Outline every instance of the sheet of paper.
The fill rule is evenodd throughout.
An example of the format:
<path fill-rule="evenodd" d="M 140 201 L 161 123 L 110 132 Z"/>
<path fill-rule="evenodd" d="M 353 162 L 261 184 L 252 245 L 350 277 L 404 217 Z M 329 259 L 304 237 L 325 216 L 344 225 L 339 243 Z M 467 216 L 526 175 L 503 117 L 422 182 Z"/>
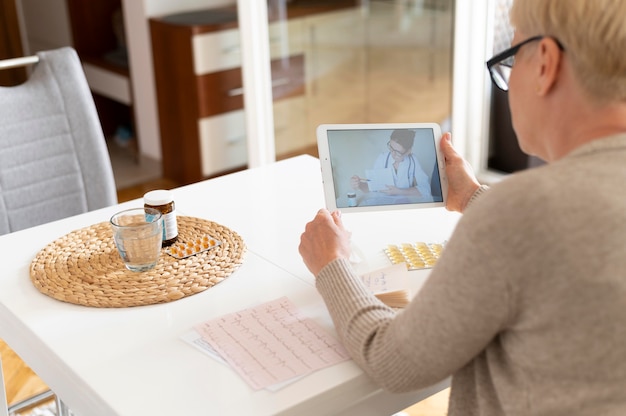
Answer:
<path fill-rule="evenodd" d="M 212 358 L 223 365 L 229 366 L 228 364 L 198 332 L 193 329 L 179 337 L 184 341 L 206 355 Z M 280 383 L 273 384 L 265 387 L 266 390 L 275 392 L 300 379 L 302 377 L 295 377 Z"/>
<path fill-rule="evenodd" d="M 303 316 L 288 298 L 283 297 L 270 302 L 204 322 L 195 328 L 211 346 L 253 389 L 258 390 L 296 377 L 302 376 L 349 359 L 348 354 L 340 343 L 326 332 L 314 321 Z"/>
<path fill-rule="evenodd" d="M 370 191 L 379 191 L 388 189 L 387 185 L 393 186 L 394 184 L 392 168 L 381 168 L 377 169 L 366 169 L 365 173 L 368 181 L 368 186 Z"/>
<path fill-rule="evenodd" d="M 408 276 L 408 271 L 405 263 L 400 263 L 395 265 L 374 271 L 361 275 L 361 277 L 366 286 L 370 288 L 374 294 L 378 294 L 402 290 L 408 290 L 409 285 Z"/>

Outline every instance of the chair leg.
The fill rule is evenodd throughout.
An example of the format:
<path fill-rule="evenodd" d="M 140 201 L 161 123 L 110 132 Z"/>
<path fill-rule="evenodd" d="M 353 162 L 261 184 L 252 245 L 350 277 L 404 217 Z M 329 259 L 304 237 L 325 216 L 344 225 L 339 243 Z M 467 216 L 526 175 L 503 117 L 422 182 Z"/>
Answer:
<path fill-rule="evenodd" d="M 23 400 L 10 406 L 7 405 L 6 396 L 6 392 L 3 373 L 1 357 L 0 358 L 0 416 L 10 416 L 11 414 L 18 413 L 25 409 L 47 401 L 54 397 L 57 411 L 57 416 L 73 416 L 63 401 L 50 390 L 44 392 Z"/>
<path fill-rule="evenodd" d="M 57 409 L 57 416 L 72 416 L 72 414 L 66 404 L 61 400 L 57 396 L 55 400 Z"/>
<path fill-rule="evenodd" d="M 44 392 L 34 396 L 30 397 L 12 405 L 8 407 L 8 413 L 10 414 L 19 412 L 25 409 L 50 400 L 50 399 L 56 395 L 50 390 Z"/>
<path fill-rule="evenodd" d="M 1 357 L 0 358 L 0 416 L 8 416 L 8 409 L 6 399 L 6 393 L 4 381 L 4 380 Z"/>

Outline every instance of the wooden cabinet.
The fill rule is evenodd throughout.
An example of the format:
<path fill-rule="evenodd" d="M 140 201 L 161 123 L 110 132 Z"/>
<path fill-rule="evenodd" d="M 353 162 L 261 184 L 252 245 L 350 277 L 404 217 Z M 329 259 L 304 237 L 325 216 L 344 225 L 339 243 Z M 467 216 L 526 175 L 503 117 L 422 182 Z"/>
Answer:
<path fill-rule="evenodd" d="M 239 35 L 235 7 L 225 7 L 150 19 L 150 24 L 161 136 L 164 176 L 186 184 L 234 169 L 245 167 L 247 159 Z M 321 12 L 352 7 L 355 1 L 339 1 L 322 9 L 294 7 L 289 10 L 288 20 L 274 21 L 270 15 L 270 45 L 277 154 L 292 152 L 302 145 L 303 138 L 312 137 L 307 111 L 309 82 L 306 73 L 312 71 L 309 62 L 316 60 L 310 53 L 310 34 L 306 19 Z"/>

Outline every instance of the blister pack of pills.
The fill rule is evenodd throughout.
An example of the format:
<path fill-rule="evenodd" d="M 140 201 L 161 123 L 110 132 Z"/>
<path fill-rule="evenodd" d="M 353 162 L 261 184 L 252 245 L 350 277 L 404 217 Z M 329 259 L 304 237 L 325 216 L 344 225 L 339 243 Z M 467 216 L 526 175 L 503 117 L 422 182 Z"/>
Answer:
<path fill-rule="evenodd" d="M 165 252 L 171 256 L 180 259 L 192 256 L 197 254 L 217 247 L 221 245 L 221 241 L 209 236 L 203 236 L 202 238 L 198 238 L 193 241 L 179 241 L 173 244 L 169 247 L 165 249 Z"/>
<path fill-rule="evenodd" d="M 392 264 L 406 263 L 408 270 L 415 270 L 432 268 L 439 258 L 444 246 L 442 243 L 433 243 L 418 242 L 414 243 L 405 243 L 398 245 L 389 244 L 384 251 Z"/>

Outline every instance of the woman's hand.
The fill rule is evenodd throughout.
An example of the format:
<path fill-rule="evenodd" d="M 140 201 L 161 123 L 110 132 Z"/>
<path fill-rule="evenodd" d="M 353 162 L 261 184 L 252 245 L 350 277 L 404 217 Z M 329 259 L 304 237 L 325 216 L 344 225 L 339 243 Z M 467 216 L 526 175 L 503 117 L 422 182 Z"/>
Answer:
<path fill-rule="evenodd" d="M 448 183 L 448 192 L 446 205 L 446 209 L 453 211 L 463 212 L 473 194 L 480 186 L 469 163 L 458 154 L 453 147 L 451 141 L 451 134 L 449 132 L 443 134 L 440 146 L 445 159 L 445 166 Z"/>
<path fill-rule="evenodd" d="M 341 218 L 341 214 L 338 210 L 332 213 L 325 209 L 321 209 L 317 214 L 313 220 L 306 225 L 305 231 L 301 236 L 301 241 L 299 247 L 299 251 L 307 268 L 317 277 L 322 268 L 332 261 L 339 258 L 349 259 L 350 255 L 350 232 L 344 228 Z"/>

